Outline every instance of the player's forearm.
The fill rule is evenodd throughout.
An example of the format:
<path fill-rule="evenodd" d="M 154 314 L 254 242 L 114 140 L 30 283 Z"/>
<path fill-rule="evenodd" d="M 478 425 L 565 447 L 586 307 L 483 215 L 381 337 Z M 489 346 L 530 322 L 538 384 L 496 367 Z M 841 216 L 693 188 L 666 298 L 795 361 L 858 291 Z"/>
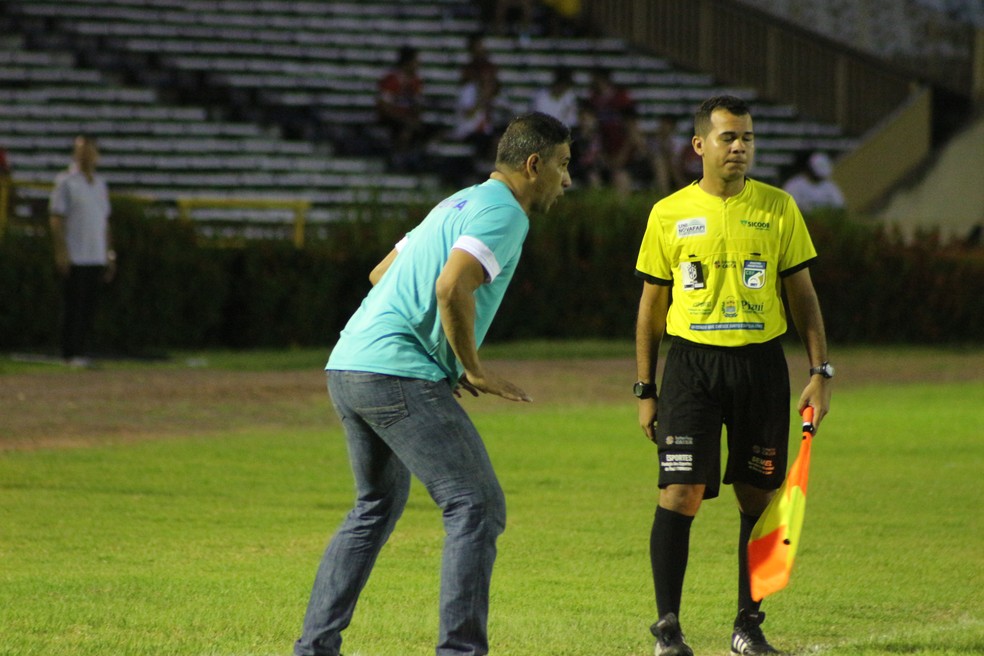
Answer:
<path fill-rule="evenodd" d="M 824 326 L 817 306 L 817 312 L 815 320 L 808 321 L 807 327 L 801 332 L 802 338 L 810 364 L 810 368 L 819 366 L 828 360 L 827 343 Z"/>
<path fill-rule="evenodd" d="M 55 242 L 60 242 L 64 245 L 63 216 L 56 214 L 51 214 L 49 217 L 49 225 L 52 237 Z"/>
<path fill-rule="evenodd" d="M 67 259 L 67 245 L 64 232 L 64 220 L 61 215 L 51 214 L 49 218 L 49 224 L 52 237 L 54 252 L 57 260 Z"/>
<path fill-rule="evenodd" d="M 653 334 L 651 326 L 640 321 L 637 323 L 636 338 L 637 379 L 646 382 L 654 382 L 658 359 L 658 354 L 661 337 Z"/>
<path fill-rule="evenodd" d="M 466 371 L 476 373 L 482 371 L 476 344 L 474 330 L 475 320 L 475 301 L 473 293 L 462 285 L 456 285 L 438 292 L 438 310 L 443 330 L 454 353 Z"/>

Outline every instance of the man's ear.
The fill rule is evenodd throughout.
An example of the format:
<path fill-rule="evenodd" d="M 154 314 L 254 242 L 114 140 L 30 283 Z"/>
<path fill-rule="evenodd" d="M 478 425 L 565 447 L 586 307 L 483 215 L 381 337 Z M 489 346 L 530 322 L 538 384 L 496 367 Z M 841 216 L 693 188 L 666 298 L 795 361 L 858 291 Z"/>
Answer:
<path fill-rule="evenodd" d="M 695 152 L 699 155 L 703 156 L 703 139 L 700 135 L 695 135 L 692 139 L 692 146 Z"/>
<path fill-rule="evenodd" d="M 538 171 L 541 160 L 539 153 L 532 153 L 528 158 L 526 163 L 527 171 L 528 173 L 532 172 L 533 175 L 538 175 Z"/>

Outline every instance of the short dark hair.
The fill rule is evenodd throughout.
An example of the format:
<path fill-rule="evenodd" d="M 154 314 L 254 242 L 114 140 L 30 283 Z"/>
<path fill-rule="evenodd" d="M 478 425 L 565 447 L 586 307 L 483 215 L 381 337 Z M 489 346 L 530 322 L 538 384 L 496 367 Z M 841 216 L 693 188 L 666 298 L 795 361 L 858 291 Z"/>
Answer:
<path fill-rule="evenodd" d="M 496 160 L 496 167 L 501 165 L 516 169 L 522 168 L 530 155 L 538 153 L 544 156 L 556 146 L 571 142 L 571 133 L 569 127 L 554 117 L 540 112 L 530 112 L 514 118 L 507 127 L 498 144 Z"/>
<path fill-rule="evenodd" d="M 718 109 L 723 109 L 736 116 L 743 116 L 751 114 L 749 108 L 745 100 L 729 95 L 720 95 L 709 98 L 701 103 L 694 116 L 694 131 L 696 136 L 706 136 L 711 130 L 711 114 Z"/>

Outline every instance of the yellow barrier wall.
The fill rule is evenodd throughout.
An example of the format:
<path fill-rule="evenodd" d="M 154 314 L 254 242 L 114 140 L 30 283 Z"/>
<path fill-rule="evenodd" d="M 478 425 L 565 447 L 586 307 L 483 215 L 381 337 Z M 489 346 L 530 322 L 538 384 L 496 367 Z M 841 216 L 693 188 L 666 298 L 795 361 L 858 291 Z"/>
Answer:
<path fill-rule="evenodd" d="M 860 146 L 836 162 L 833 177 L 843 191 L 848 206 L 851 210 L 863 212 L 869 210 L 889 192 L 891 188 L 925 161 L 931 151 L 932 107 L 932 92 L 928 87 L 917 90 L 906 104 L 866 134 Z"/>

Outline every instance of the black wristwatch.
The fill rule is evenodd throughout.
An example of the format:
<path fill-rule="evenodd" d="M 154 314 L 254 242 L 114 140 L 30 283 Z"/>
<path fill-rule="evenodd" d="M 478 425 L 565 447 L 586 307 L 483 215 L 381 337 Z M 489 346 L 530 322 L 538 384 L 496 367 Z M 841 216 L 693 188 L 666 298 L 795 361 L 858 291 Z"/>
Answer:
<path fill-rule="evenodd" d="M 810 373 L 811 376 L 819 374 L 823 376 L 826 379 L 830 379 L 834 377 L 835 373 L 834 367 L 829 362 L 825 361 L 820 366 L 811 368 Z"/>
<path fill-rule="evenodd" d="M 639 399 L 651 399 L 657 397 L 657 387 L 655 383 L 648 383 L 641 381 L 637 381 L 633 387 L 633 395 Z"/>

